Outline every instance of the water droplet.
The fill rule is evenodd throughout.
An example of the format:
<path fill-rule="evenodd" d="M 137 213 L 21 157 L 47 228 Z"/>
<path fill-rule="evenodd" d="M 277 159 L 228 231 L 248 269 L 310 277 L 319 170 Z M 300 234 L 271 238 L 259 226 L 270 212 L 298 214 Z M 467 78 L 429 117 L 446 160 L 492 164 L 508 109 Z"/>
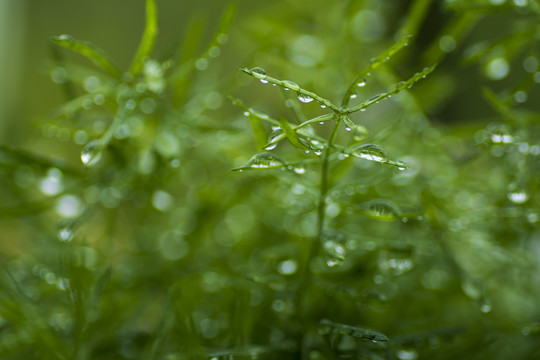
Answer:
<path fill-rule="evenodd" d="M 323 153 L 322 152 L 321 150 L 315 150 L 314 153 L 315 154 L 319 156 Z"/>
<path fill-rule="evenodd" d="M 322 121 L 320 121 L 319 124 L 322 125 L 325 123 Z"/>
<path fill-rule="evenodd" d="M 57 232 L 57 237 L 60 241 L 64 242 L 68 242 L 72 240 L 74 234 L 72 228 L 68 226 L 63 226 L 65 227 L 60 227 Z"/>
<path fill-rule="evenodd" d="M 313 101 L 313 98 L 307 95 L 305 95 L 300 93 L 298 94 L 298 98 L 301 102 L 305 103 L 309 103 Z"/>
<path fill-rule="evenodd" d="M 500 80 L 504 78 L 508 75 L 509 71 L 509 66 L 508 62 L 505 58 L 499 57 L 487 62 L 484 69 L 485 76 L 492 80 Z"/>
<path fill-rule="evenodd" d="M 320 104 L 320 107 L 324 109 L 324 108 L 328 107 L 324 104 Z"/>
<path fill-rule="evenodd" d="M 265 79 L 267 75 L 266 76 L 266 72 L 263 68 L 259 67 L 255 67 L 250 70 L 253 76 L 259 79 Z"/>
<path fill-rule="evenodd" d="M 340 259 L 331 257 L 328 257 L 326 263 L 328 267 L 336 267 L 342 264 L 344 261 Z"/>
<path fill-rule="evenodd" d="M 357 96 L 356 92 L 354 92 L 350 95 L 350 99 L 354 99 L 358 97 Z"/>
<path fill-rule="evenodd" d="M 47 176 L 42 179 L 39 184 L 40 191 L 46 195 L 52 196 L 57 195 L 62 192 L 64 188 L 63 181 L 63 176 L 61 171 L 55 168 L 52 168 L 47 171 Z"/>
<path fill-rule="evenodd" d="M 529 198 L 529 195 L 523 190 L 516 190 L 518 191 L 514 191 L 507 194 L 508 199 L 517 204 L 522 204 L 526 202 Z"/>
<path fill-rule="evenodd" d="M 81 152 L 81 160 L 83 164 L 87 167 L 91 167 L 98 163 L 101 159 L 103 150 L 103 146 L 100 140 L 95 140 L 86 144 L 83 148 Z"/>
<path fill-rule="evenodd" d="M 283 275 L 291 275 L 295 273 L 297 269 L 297 263 L 296 261 L 292 259 L 287 259 L 289 260 L 281 261 L 278 265 L 278 272 Z"/>
<path fill-rule="evenodd" d="M 166 192 L 162 190 L 155 190 L 152 196 L 152 204 L 154 208 L 158 210 L 163 212 L 167 212 L 173 208 L 174 204 L 175 201 L 173 196 Z"/>
<path fill-rule="evenodd" d="M 265 147 L 265 150 L 269 151 L 273 150 L 277 147 L 277 143 L 272 143 L 274 144 L 271 144 Z"/>
<path fill-rule="evenodd" d="M 208 60 L 204 58 L 200 58 L 196 60 L 195 65 L 196 69 L 201 71 L 207 69 L 208 67 Z"/>
<path fill-rule="evenodd" d="M 363 87 L 365 86 L 367 82 L 365 78 L 361 80 L 357 85 L 359 87 Z"/>
<path fill-rule="evenodd" d="M 294 91 L 298 91 L 300 89 L 299 85 L 294 82 L 287 80 L 283 80 L 282 83 L 283 86 L 285 86 L 285 90 L 286 90 L 290 89 Z"/>
<path fill-rule="evenodd" d="M 305 172 L 305 168 L 301 167 L 295 167 L 294 170 L 295 173 L 300 174 L 304 174 Z"/>
<path fill-rule="evenodd" d="M 263 79 L 260 79 L 260 82 L 263 84 L 268 84 L 268 81 Z"/>
<path fill-rule="evenodd" d="M 376 200 L 356 206 L 356 211 L 364 215 L 380 220 L 384 221 L 388 221 L 401 220 L 402 216 L 402 212 L 396 204 L 390 201 L 386 200 Z"/>
<path fill-rule="evenodd" d="M 490 304 L 486 302 L 483 302 L 485 303 L 481 304 L 480 310 L 484 313 L 488 313 L 490 312 L 492 308 Z"/>
<path fill-rule="evenodd" d="M 372 161 L 381 162 L 387 162 L 388 160 L 386 153 L 380 146 L 373 144 L 367 144 L 358 147 L 350 153 L 354 156 Z"/>
<path fill-rule="evenodd" d="M 347 126 L 346 128 L 345 126 L 345 130 L 348 132 L 350 132 L 352 129 L 351 128 Z"/>
<path fill-rule="evenodd" d="M 414 349 L 401 349 L 396 352 L 396 356 L 401 360 L 416 360 L 418 357 L 418 352 Z"/>
<path fill-rule="evenodd" d="M 271 168 L 280 168 L 285 165 L 285 161 L 278 156 L 272 153 L 261 153 L 254 156 L 246 163 L 239 168 L 233 169 L 234 170 L 260 169 Z"/>
<path fill-rule="evenodd" d="M 247 111 L 246 111 L 242 114 L 245 116 L 249 116 L 251 114 Z"/>

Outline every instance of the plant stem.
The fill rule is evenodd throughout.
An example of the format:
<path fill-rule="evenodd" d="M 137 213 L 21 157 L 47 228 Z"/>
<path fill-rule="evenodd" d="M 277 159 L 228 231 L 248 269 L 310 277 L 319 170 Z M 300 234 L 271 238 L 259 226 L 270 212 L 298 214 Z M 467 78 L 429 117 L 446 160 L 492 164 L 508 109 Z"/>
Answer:
<path fill-rule="evenodd" d="M 329 159 L 334 141 L 342 121 L 342 117 L 338 116 L 328 142 L 327 147 L 323 153 L 320 184 L 320 194 L 317 212 L 317 235 L 312 239 L 310 243 L 308 255 L 303 265 L 300 282 L 298 290 L 297 304 L 297 308 L 300 313 L 301 324 L 305 325 L 309 320 L 309 312 L 302 312 L 302 305 L 305 305 L 305 301 L 308 297 L 306 291 L 310 286 L 312 278 L 312 274 L 309 268 L 311 263 L 318 253 L 321 245 L 324 231 L 326 200 L 328 190 L 329 164 Z M 301 335 L 300 352 L 303 352 L 304 336 Z"/>

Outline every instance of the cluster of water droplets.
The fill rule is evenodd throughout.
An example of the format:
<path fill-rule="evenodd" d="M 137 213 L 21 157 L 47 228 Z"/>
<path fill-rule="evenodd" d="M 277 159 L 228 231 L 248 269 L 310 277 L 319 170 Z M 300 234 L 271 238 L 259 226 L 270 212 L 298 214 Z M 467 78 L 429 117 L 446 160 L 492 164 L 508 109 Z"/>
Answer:
<path fill-rule="evenodd" d="M 380 252 L 378 264 L 380 269 L 383 273 L 389 273 L 393 275 L 398 276 L 410 271 L 414 268 L 414 263 L 412 257 L 413 253 L 413 249 L 409 246 L 405 246 L 398 247 L 393 247 Z"/>
<path fill-rule="evenodd" d="M 341 265 L 345 261 L 348 254 L 349 250 L 346 243 L 347 239 L 346 235 L 342 232 L 338 230 L 326 229 L 323 233 L 321 239 L 323 248 L 327 256 L 326 261 L 326 265 L 329 267 L 335 267 Z"/>

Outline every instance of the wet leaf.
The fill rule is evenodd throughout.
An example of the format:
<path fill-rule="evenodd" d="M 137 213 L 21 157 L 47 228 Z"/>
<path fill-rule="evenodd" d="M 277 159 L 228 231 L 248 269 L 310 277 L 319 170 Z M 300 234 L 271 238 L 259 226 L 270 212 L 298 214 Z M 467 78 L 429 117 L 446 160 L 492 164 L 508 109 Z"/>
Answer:
<path fill-rule="evenodd" d="M 265 152 L 266 153 L 255 154 L 250 160 L 240 167 L 232 169 L 232 171 L 255 170 L 271 169 L 282 168 L 286 165 L 285 161 L 278 156 L 274 154 Z"/>
<path fill-rule="evenodd" d="M 121 72 L 105 54 L 106 53 L 89 42 L 88 42 L 75 39 L 69 35 L 64 34 L 57 37 L 51 37 L 51 40 L 57 44 L 79 53 L 92 61 L 96 65 L 101 68 L 111 76 L 117 79 L 121 78 Z"/>
<path fill-rule="evenodd" d="M 344 324 L 336 323 L 326 319 L 320 320 L 319 331 L 322 335 L 328 335 L 333 333 L 337 334 L 346 335 L 376 342 L 383 342 L 388 341 L 388 337 L 382 333 L 375 330 L 370 329 L 357 326 L 353 326 Z"/>
<path fill-rule="evenodd" d="M 355 211 L 361 214 L 378 220 L 385 221 L 393 221 L 402 219 L 402 213 L 398 206 L 394 203 L 388 200 L 376 200 L 361 204 L 356 206 Z"/>

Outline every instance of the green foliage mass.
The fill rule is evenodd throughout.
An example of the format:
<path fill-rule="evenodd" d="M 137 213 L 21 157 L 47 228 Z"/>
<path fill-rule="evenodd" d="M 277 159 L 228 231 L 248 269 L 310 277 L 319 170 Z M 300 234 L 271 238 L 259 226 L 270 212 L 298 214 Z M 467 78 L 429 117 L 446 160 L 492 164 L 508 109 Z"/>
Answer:
<path fill-rule="evenodd" d="M 538 52 L 540 7 L 538 0 L 356 1 L 274 1 L 259 11 L 242 2 L 223 6 L 223 15 L 210 40 L 201 40 L 201 22 L 188 23 L 180 47 L 158 54 L 157 47 L 159 2 L 146 0 L 146 25 L 131 64 L 124 70 L 96 45 L 68 35 L 54 36 L 50 75 L 65 96 L 65 102 L 37 121 L 38 131 L 28 129 L 28 140 L 37 137 L 60 143 L 60 152 L 42 153 L 31 144 L 0 144 L 0 359 L 322 359 L 540 359 L 540 192 L 540 107 L 537 102 L 540 67 Z"/>

